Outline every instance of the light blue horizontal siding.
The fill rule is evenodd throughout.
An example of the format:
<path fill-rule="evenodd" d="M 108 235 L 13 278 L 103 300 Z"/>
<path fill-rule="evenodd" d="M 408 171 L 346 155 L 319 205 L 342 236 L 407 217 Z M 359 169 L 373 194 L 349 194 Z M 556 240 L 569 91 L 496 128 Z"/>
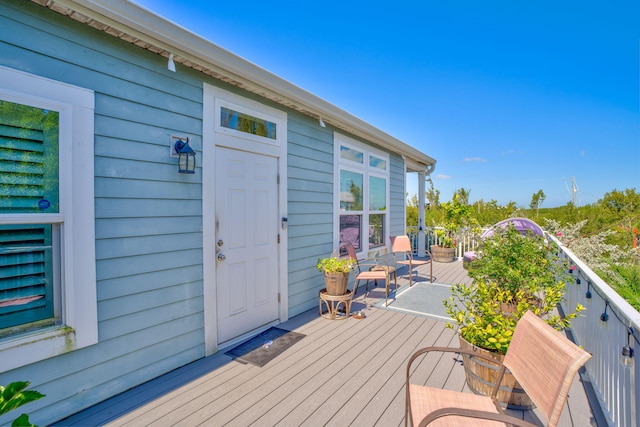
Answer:
<path fill-rule="evenodd" d="M 201 217 L 185 217 L 177 221 L 172 217 L 154 217 L 150 218 L 118 218 L 96 219 L 96 239 L 111 238 L 118 238 L 130 236 L 141 236 L 159 234 L 171 234 L 192 232 L 203 224 Z"/>
<path fill-rule="evenodd" d="M 317 305 L 317 292 L 323 285 L 323 278 L 315 269 L 316 260 L 331 253 L 333 241 L 333 132 L 325 128 L 319 128 L 316 121 L 291 112 L 288 117 L 288 212 L 289 218 L 288 237 L 288 287 L 289 315 L 293 316 Z"/>
<path fill-rule="evenodd" d="M 175 73 L 167 72 L 164 58 L 98 31 L 30 2 L 9 0 L 0 4 L 0 64 L 95 91 L 95 200 L 86 200 L 81 203 L 95 203 L 99 344 L 5 373 L 0 373 L 0 385 L 16 380 L 27 380 L 47 397 L 31 404 L 29 410 L 31 422 L 44 425 L 199 358 L 204 356 L 202 282 L 202 190 L 200 169 L 193 175 L 177 174 L 177 160 L 168 155 L 171 134 L 189 136 L 196 152 L 201 150 L 202 114 L 202 76 L 191 70 Z"/>
<path fill-rule="evenodd" d="M 406 179 L 404 171 L 404 161 L 401 156 L 391 153 L 390 162 L 390 236 L 399 235 L 404 234 L 405 228 L 405 219 L 404 215 L 406 186 Z"/>

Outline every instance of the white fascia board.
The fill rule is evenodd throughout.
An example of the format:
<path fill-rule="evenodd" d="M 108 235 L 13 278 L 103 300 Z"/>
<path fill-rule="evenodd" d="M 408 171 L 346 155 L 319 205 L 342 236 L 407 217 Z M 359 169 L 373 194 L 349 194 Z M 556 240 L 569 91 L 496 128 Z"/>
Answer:
<path fill-rule="evenodd" d="M 436 161 L 429 156 L 345 111 L 297 86 L 184 28 L 137 4 L 124 0 L 55 0 L 52 9 L 68 15 L 73 11 L 111 27 L 107 32 L 123 39 L 135 39 L 174 54 L 175 62 L 190 62 L 232 81 L 240 87 L 311 116 L 318 118 L 339 128 L 405 156 L 417 164 L 434 165 Z M 32 0 L 41 4 L 44 0 Z"/>

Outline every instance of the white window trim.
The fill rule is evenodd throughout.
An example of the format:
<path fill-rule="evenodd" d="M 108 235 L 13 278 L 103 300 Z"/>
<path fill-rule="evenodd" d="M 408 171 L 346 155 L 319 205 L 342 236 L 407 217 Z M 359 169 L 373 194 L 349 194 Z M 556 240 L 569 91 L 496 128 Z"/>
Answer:
<path fill-rule="evenodd" d="M 0 341 L 0 357 L 3 372 L 97 343 L 98 339 L 95 247 L 94 168 L 94 92 L 86 89 L 0 66 L 0 99 L 12 102 L 59 111 L 60 128 L 59 143 L 60 169 L 60 214 L 29 215 L 28 221 L 61 222 L 62 264 L 59 308 L 62 324 L 6 338 Z M 0 224 L 21 223 L 27 216 L 0 214 Z"/>
<path fill-rule="evenodd" d="M 364 234 L 369 224 L 369 216 L 371 212 L 369 208 L 369 176 L 376 176 L 386 179 L 386 211 L 379 213 L 384 213 L 385 217 L 384 227 L 385 231 L 384 242 L 383 246 L 369 247 L 369 241 L 361 236 L 361 247 L 357 255 L 368 258 L 372 252 L 384 253 L 389 250 L 390 208 L 390 155 L 340 133 L 334 133 L 334 240 L 334 247 L 338 247 L 340 243 L 340 169 L 362 173 L 364 190 L 363 199 L 363 220 L 361 233 Z M 355 149 L 364 153 L 363 164 L 341 159 L 340 152 L 340 146 L 346 146 Z M 385 171 L 379 171 L 369 166 L 369 155 L 373 155 L 386 161 L 387 167 Z"/>

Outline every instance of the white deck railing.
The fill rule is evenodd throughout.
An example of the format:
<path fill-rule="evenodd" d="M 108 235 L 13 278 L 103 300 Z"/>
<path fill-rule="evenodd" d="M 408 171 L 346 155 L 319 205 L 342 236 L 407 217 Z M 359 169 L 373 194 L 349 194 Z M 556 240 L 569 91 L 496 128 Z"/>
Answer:
<path fill-rule="evenodd" d="M 638 413 L 638 400 L 640 396 L 640 383 L 638 379 L 640 374 L 639 351 L 632 359 L 626 358 L 627 365 L 623 364 L 622 349 L 628 342 L 631 348 L 638 350 L 635 339 L 640 337 L 640 314 L 585 264 L 553 236 L 547 236 L 560 247 L 562 256 L 573 269 L 574 285 L 567 287 L 565 306 L 570 310 L 579 303 L 587 308 L 581 315 L 572 322 L 571 332 L 575 341 L 594 356 L 586 365 L 587 378 L 582 378 L 591 381 L 608 423 L 620 427 L 631 427 L 640 426 L 640 413 Z"/>
<path fill-rule="evenodd" d="M 640 360 L 636 360 L 640 355 L 640 349 L 636 344 L 636 338 L 640 338 L 640 313 L 629 304 L 568 249 L 561 244 L 555 237 L 547 234 L 547 238 L 558 246 L 561 256 L 569 266 L 573 266 L 572 273 L 575 282 L 567 287 L 566 301 L 563 307 L 564 311 L 573 311 L 578 302 L 587 308 L 579 317 L 573 320 L 570 332 L 575 342 L 592 354 L 592 358 L 581 372 L 583 382 L 590 382 L 602 413 L 598 421 L 619 427 L 640 427 L 639 399 L 640 395 Z M 471 233 L 462 232 L 457 240 L 456 257 L 462 257 L 465 252 L 477 249 L 478 243 Z M 425 231 L 426 235 L 426 249 L 439 242 L 434 232 L 435 228 L 427 227 Z M 627 343 L 638 352 L 632 359 L 622 357 L 622 349 Z M 417 249 L 417 227 L 408 227 L 407 231 L 412 240 L 413 247 Z M 594 414 L 597 418 L 600 412 L 594 407 Z"/>
<path fill-rule="evenodd" d="M 461 230 L 456 238 L 456 252 L 455 257 L 462 258 L 465 252 L 475 250 L 478 245 L 477 236 L 473 233 L 469 232 L 465 230 Z M 435 230 L 443 227 L 425 227 L 425 249 L 429 250 L 432 245 L 440 244 L 440 238 L 435 234 Z M 412 248 L 417 248 L 417 241 L 418 227 L 407 227 L 407 233 L 412 243 Z"/>

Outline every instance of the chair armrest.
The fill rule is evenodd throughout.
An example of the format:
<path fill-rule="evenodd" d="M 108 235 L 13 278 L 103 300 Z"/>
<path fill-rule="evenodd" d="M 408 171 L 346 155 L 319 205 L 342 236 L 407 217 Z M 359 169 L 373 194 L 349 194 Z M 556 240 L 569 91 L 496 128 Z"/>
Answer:
<path fill-rule="evenodd" d="M 375 257 L 377 258 L 369 258 L 358 262 L 359 266 L 379 266 L 381 265 L 389 267 L 389 263 L 383 259 L 379 257 Z"/>
<path fill-rule="evenodd" d="M 459 408 L 450 407 L 448 408 L 443 408 L 433 411 L 420 421 L 419 427 L 427 426 L 429 424 L 439 418 L 447 416 L 458 416 L 470 418 L 492 420 L 506 423 L 510 425 L 526 427 L 538 427 L 538 426 L 518 418 L 505 414 L 483 411 Z"/>

